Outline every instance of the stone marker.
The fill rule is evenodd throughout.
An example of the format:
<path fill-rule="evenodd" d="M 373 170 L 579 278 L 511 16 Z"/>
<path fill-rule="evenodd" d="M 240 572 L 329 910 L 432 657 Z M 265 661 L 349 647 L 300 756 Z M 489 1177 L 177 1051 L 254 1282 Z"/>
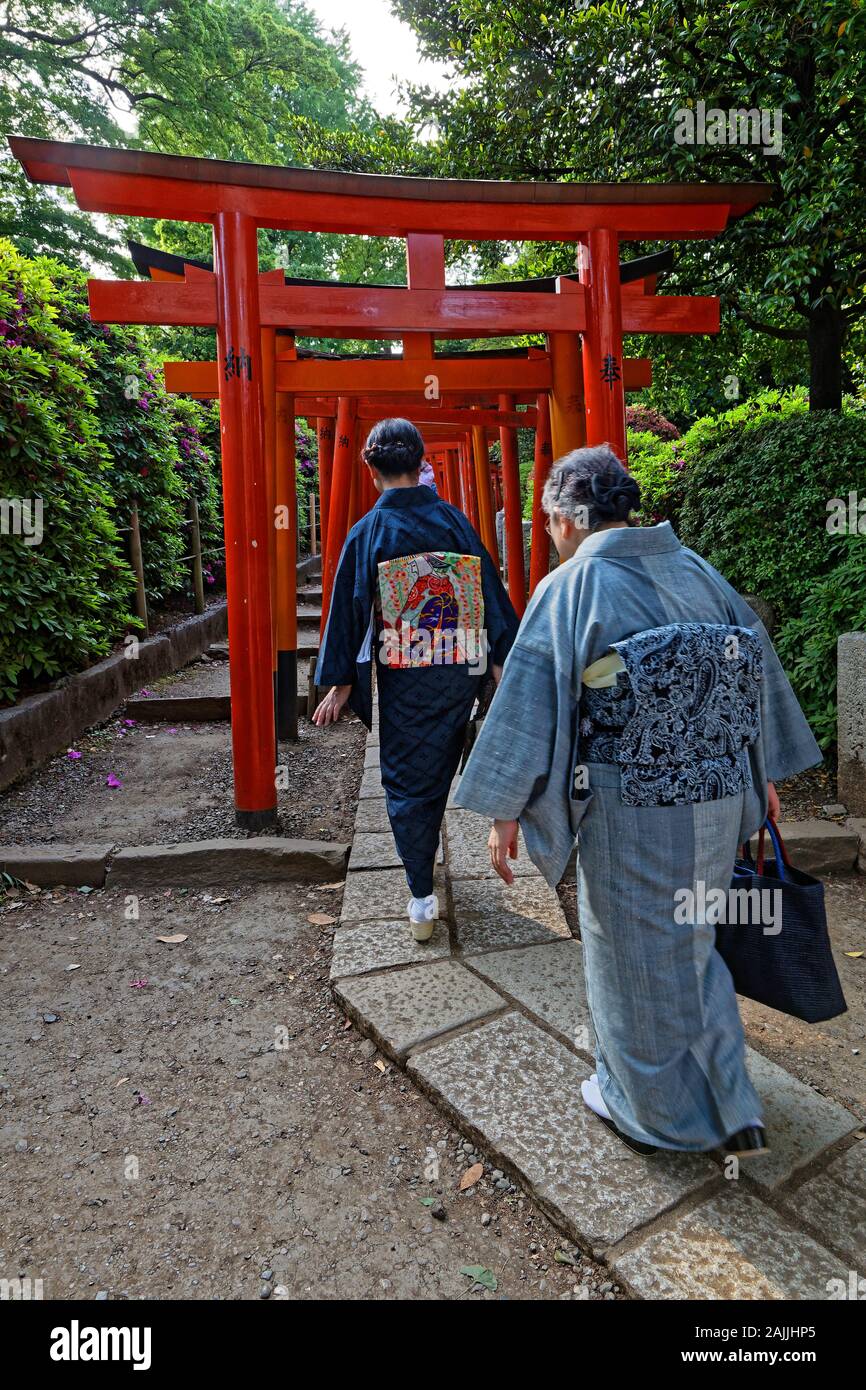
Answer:
<path fill-rule="evenodd" d="M 838 796 L 853 816 L 866 816 L 866 633 L 856 632 L 840 635 L 837 646 L 838 678 L 837 705 L 838 753 Z"/>
<path fill-rule="evenodd" d="M 335 995 L 345 1008 L 376 1041 L 381 1050 L 399 1058 L 422 1043 L 450 1030 L 487 1016 L 505 1007 L 505 1000 L 457 961 L 446 960 L 378 974 L 344 978 L 334 985 Z"/>
<path fill-rule="evenodd" d="M 748 1300 L 828 1299 L 831 1295 L 830 1280 L 847 1279 L 847 1267 L 835 1256 L 782 1219 L 777 1212 L 730 1181 L 726 1191 L 654 1233 L 634 1249 L 612 1260 L 612 1266 L 618 1278 L 634 1293 L 647 1299 Z"/>

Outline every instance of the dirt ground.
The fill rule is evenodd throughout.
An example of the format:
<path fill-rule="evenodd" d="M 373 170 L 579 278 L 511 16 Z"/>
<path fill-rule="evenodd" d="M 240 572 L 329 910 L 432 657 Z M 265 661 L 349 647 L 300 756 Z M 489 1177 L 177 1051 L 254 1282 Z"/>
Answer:
<path fill-rule="evenodd" d="M 382 1061 L 335 1007 L 327 983 L 332 926 L 308 923 L 310 913 L 339 914 L 340 890 L 319 885 L 159 893 L 135 900 L 118 891 L 26 893 L 0 902 L 0 943 L 3 1005 L 0 1035 L 0 1269 L 6 1277 L 42 1278 L 45 1298 L 337 1299 L 608 1298 L 619 1296 L 607 1274 L 567 1245 L 521 1192 L 497 1189 L 495 1171 L 461 1194 L 457 1184 L 473 1160 L 456 1132 L 395 1067 Z"/>
<path fill-rule="evenodd" d="M 232 807 L 232 773 L 229 723 L 128 725 L 121 716 L 91 730 L 73 745 L 80 758 L 58 755 L 25 780 L 0 793 L 0 837 L 5 843 L 110 842 L 120 846 L 248 836 L 235 825 Z M 287 771 L 278 791 L 278 824 L 269 834 L 349 842 L 353 832 L 355 795 L 363 762 L 365 731 L 359 721 L 343 721 L 324 731 L 301 718 L 298 743 L 280 745 L 278 761 Z M 213 676 L 206 668 L 196 682 L 198 694 Z M 123 785 L 113 789 L 106 785 L 111 774 Z M 226 669 L 221 662 L 214 675 Z"/>

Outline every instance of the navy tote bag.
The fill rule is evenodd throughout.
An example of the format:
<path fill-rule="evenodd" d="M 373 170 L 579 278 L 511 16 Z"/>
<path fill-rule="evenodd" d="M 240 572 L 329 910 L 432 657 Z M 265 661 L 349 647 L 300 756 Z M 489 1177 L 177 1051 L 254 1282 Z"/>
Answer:
<path fill-rule="evenodd" d="M 809 1023 L 825 1021 L 846 1012 L 847 1008 L 832 953 L 825 912 L 823 883 L 792 865 L 774 820 L 768 818 L 760 832 L 757 863 L 753 860 L 749 844 L 744 845 L 744 857 L 736 860 L 731 891 L 759 889 L 761 894 L 737 895 L 738 912 L 727 914 L 738 920 L 716 923 L 716 947 L 730 970 L 737 993 Z M 773 844 L 775 859 L 764 860 L 765 828 Z M 769 902 L 776 917 L 767 931 L 768 916 L 761 908 Z M 779 895 L 767 900 L 763 895 L 767 892 Z"/>

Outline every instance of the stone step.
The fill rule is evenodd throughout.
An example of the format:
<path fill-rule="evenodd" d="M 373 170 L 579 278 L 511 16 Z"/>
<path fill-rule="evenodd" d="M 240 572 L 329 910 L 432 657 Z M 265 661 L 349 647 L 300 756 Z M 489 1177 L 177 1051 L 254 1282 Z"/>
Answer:
<path fill-rule="evenodd" d="M 708 1300 L 826 1300 L 833 1296 L 833 1280 L 847 1288 L 849 1271 L 848 1266 L 757 1198 L 731 1182 L 728 1189 L 654 1233 L 631 1250 L 611 1260 L 617 1278 L 636 1296 L 649 1299 Z"/>
<path fill-rule="evenodd" d="M 591 1074 L 592 1066 L 518 1013 L 513 1013 L 411 1055 L 408 1072 L 446 1108 L 460 1127 L 500 1164 L 519 1177 L 539 1203 L 576 1242 L 597 1256 L 708 1183 L 720 1181 L 717 1167 L 704 1155 L 669 1155 L 660 1162 L 633 1154 L 584 1106 L 579 1084 Z"/>

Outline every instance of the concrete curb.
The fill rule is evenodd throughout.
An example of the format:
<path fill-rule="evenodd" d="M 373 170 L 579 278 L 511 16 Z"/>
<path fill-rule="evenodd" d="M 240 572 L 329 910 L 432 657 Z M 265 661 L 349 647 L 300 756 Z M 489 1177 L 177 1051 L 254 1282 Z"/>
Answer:
<path fill-rule="evenodd" d="M 231 699 L 229 695 L 219 696 L 199 695 L 168 697 L 134 697 L 126 701 L 124 707 L 127 713 L 142 723 L 149 723 L 165 721 L 184 722 L 203 722 L 228 721 L 231 717 Z"/>
<path fill-rule="evenodd" d="M 149 888 L 168 886 L 208 887 L 218 883 L 227 885 L 341 877 L 346 869 L 350 846 L 344 843 L 274 837 L 245 840 L 224 839 L 166 845 L 135 846 L 118 849 L 112 844 L 52 844 L 33 846 L 0 846 L 0 870 L 41 887 L 71 886 Z"/>
<path fill-rule="evenodd" d="M 58 689 L 27 697 L 9 710 L 0 710 L 0 791 L 73 742 L 89 727 L 110 717 L 129 695 L 151 681 L 184 667 L 227 633 L 227 609 L 224 601 L 200 615 L 193 615 L 156 636 L 140 641 L 135 660 L 121 651 L 72 676 Z"/>
<path fill-rule="evenodd" d="M 348 844 L 261 836 L 248 840 L 214 840 L 167 845 L 141 846 L 119 850 L 108 865 L 106 887 L 156 888 L 166 885 L 205 887 L 218 883 L 227 886 L 244 883 L 278 882 L 289 879 L 328 879 L 345 873 L 350 848 Z"/>
<path fill-rule="evenodd" d="M 793 866 L 815 876 L 831 873 L 850 873 L 856 871 L 861 839 L 854 827 L 845 828 L 832 821 L 811 820 L 780 823 L 779 830 Z M 757 852 L 758 835 L 754 835 L 751 842 L 753 855 Z M 772 845 L 765 835 L 765 851 L 772 856 Z"/>
<path fill-rule="evenodd" d="M 71 886 L 83 886 L 100 887 L 104 884 L 108 860 L 114 849 L 114 844 L 82 844 L 74 845 L 57 843 L 37 846 L 0 846 L 0 869 L 20 880 L 32 883 L 40 887 Z"/>

